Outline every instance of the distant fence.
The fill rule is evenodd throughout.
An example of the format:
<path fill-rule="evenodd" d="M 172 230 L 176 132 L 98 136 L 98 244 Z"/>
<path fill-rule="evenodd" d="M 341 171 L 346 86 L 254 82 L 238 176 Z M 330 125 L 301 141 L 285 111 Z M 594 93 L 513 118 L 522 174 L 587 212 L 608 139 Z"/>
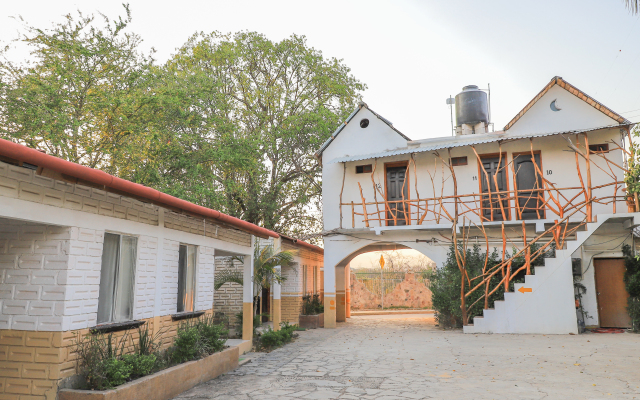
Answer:
<path fill-rule="evenodd" d="M 358 280 L 362 282 L 369 291 L 373 294 L 380 295 L 383 285 L 384 287 L 384 295 L 391 293 L 395 288 L 399 284 L 405 279 L 406 272 L 390 271 L 382 269 L 372 268 L 370 269 L 362 269 L 352 270 Z M 428 286 L 428 281 L 427 277 L 429 269 L 422 271 L 414 271 L 415 275 L 417 281 Z"/>

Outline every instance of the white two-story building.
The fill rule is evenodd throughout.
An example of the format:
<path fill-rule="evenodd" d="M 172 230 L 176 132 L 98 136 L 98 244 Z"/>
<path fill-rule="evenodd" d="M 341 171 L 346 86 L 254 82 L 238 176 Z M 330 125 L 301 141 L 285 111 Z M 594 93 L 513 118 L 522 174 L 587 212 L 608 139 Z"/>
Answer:
<path fill-rule="evenodd" d="M 573 276 L 588 288 L 582 302 L 587 326 L 629 326 L 623 283 L 622 245 L 633 243 L 632 229 L 640 222 L 637 199 L 627 197 L 623 180 L 632 123 L 559 77 L 555 77 L 500 131 L 490 132 L 486 92 L 469 85 L 456 97 L 456 135 L 413 141 L 362 102 L 316 153 L 323 166 L 324 267 L 325 327 L 336 326 L 336 308 L 343 307 L 344 287 L 335 287 L 348 263 L 358 254 L 375 250 L 413 248 L 428 256 L 441 267 L 454 240 L 466 246 L 477 243 L 489 251 L 515 248 L 528 262 L 523 271 L 512 271 L 508 258 L 496 269 L 487 271 L 480 280 L 500 275 L 500 285 L 507 285 L 519 272 L 527 273 L 525 282 L 519 283 L 491 308 L 465 326 L 465 332 L 526 333 L 574 333 L 578 331 Z M 535 248 L 556 249 L 554 257 L 545 257 L 544 266 L 530 267 L 531 260 L 541 256 Z M 488 285 L 475 288 L 476 282 L 467 284 L 466 291 L 493 289 Z"/>

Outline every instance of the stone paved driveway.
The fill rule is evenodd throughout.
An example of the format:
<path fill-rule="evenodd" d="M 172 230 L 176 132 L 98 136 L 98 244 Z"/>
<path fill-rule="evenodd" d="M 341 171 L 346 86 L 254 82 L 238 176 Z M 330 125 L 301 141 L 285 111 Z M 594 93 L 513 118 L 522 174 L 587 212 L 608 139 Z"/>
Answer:
<path fill-rule="evenodd" d="M 520 335 L 464 335 L 459 331 L 443 331 L 436 328 L 432 317 L 421 315 L 355 316 L 334 330 L 320 329 L 302 332 L 295 342 L 268 354 L 254 354 L 251 362 L 226 375 L 210 381 L 182 394 L 175 399 L 424 399 L 640 399 L 640 334 L 588 334 L 572 336 Z"/>

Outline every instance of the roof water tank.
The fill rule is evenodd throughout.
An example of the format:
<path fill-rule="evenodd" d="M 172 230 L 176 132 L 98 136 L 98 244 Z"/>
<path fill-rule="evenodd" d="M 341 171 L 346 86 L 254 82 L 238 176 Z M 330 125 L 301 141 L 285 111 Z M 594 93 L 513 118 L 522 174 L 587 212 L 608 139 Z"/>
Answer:
<path fill-rule="evenodd" d="M 461 126 L 465 124 L 470 125 L 474 125 L 481 122 L 488 123 L 488 102 L 487 93 L 481 90 L 475 85 L 468 85 L 463 88 L 462 92 L 456 95 L 455 99 L 456 113 L 456 126 Z"/>

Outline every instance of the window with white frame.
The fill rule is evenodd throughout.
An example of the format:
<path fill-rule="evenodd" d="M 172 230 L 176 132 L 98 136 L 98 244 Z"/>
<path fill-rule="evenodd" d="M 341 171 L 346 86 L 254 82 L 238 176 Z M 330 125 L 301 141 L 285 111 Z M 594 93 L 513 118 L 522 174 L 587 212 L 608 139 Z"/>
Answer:
<path fill-rule="evenodd" d="M 194 307 L 196 268 L 196 246 L 190 245 L 180 245 L 179 252 L 178 290 L 177 303 L 177 312 L 189 312 L 194 311 Z"/>
<path fill-rule="evenodd" d="M 131 320 L 132 318 L 135 270 L 137 249 L 137 237 L 109 233 L 105 232 L 102 259 L 98 306 L 97 323 L 121 322 Z"/>

